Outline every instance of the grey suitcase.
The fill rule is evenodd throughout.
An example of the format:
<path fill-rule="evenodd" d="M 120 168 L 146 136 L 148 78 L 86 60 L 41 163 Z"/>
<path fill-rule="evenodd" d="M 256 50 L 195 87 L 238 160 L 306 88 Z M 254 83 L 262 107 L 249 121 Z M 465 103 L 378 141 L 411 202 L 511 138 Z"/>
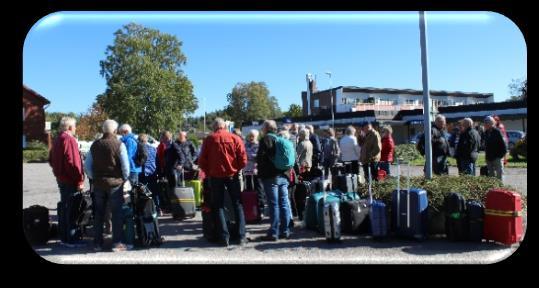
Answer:
<path fill-rule="evenodd" d="M 172 188 L 170 197 L 171 211 L 173 218 L 179 220 L 193 218 L 196 216 L 196 210 L 194 190 L 192 187 L 186 187 L 184 177 L 183 178 L 183 172 L 181 173 L 176 173 L 177 185 L 173 190 Z M 178 174 L 181 176 L 181 181 L 178 181 Z"/>
<path fill-rule="evenodd" d="M 331 242 L 340 242 L 341 238 L 341 222 L 340 215 L 339 202 L 324 202 L 323 210 L 324 220 L 324 230 L 326 241 Z"/>

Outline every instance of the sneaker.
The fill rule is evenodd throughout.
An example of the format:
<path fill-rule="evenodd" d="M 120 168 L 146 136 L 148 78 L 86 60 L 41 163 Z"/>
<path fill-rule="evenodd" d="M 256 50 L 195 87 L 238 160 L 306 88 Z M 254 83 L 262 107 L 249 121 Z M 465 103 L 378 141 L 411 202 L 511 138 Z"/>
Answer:
<path fill-rule="evenodd" d="M 112 250 L 114 252 L 119 252 L 126 251 L 127 249 L 126 245 L 125 245 L 121 243 L 116 243 L 118 244 L 114 244 Z"/>
<path fill-rule="evenodd" d="M 266 236 L 263 236 L 259 238 L 261 241 L 265 241 L 274 242 L 278 240 L 275 236 L 268 235 L 264 235 Z"/>

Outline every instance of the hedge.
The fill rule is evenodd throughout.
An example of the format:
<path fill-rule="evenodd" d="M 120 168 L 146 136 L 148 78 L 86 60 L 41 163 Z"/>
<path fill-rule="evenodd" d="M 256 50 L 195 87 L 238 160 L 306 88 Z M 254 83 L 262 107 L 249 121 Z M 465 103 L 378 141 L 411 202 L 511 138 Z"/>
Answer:
<path fill-rule="evenodd" d="M 516 191 L 512 188 L 504 185 L 499 179 L 491 177 L 464 176 L 435 176 L 430 180 L 426 180 L 424 176 L 410 177 L 410 183 L 411 187 L 425 189 L 427 192 L 429 205 L 439 211 L 442 211 L 444 196 L 451 192 L 457 192 L 461 194 L 467 199 L 476 199 L 485 202 L 486 194 L 490 189 L 504 187 Z M 396 189 L 397 185 L 396 177 L 388 177 L 383 181 L 373 182 L 372 186 L 374 198 L 383 200 L 389 206 L 391 206 L 391 192 Z M 359 192 L 362 197 L 368 197 L 368 185 L 360 185 Z M 401 177 L 401 189 L 407 189 L 407 177 Z M 522 195 L 523 209 L 526 210 L 526 197 Z"/>
<path fill-rule="evenodd" d="M 47 162 L 49 154 L 48 150 L 44 150 L 42 149 L 40 150 L 23 150 L 23 162 Z"/>

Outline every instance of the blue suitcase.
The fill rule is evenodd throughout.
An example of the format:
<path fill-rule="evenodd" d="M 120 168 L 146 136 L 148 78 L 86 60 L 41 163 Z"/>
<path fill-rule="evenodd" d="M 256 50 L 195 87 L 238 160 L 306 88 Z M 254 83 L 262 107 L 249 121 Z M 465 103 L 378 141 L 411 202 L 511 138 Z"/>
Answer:
<path fill-rule="evenodd" d="M 400 167 L 397 162 L 398 185 L 397 190 L 394 190 L 392 194 L 392 221 L 393 221 L 397 236 L 419 240 L 425 240 L 427 236 L 428 226 L 428 200 L 427 193 L 424 189 L 410 188 L 409 181 L 410 176 L 408 176 L 408 190 L 400 190 Z M 408 175 L 410 170 L 408 167 Z"/>
<path fill-rule="evenodd" d="M 386 204 L 379 200 L 373 200 L 372 193 L 372 186 L 370 167 L 369 168 L 368 187 L 370 208 L 369 215 L 370 226 L 372 237 L 375 239 L 382 239 L 388 236 L 387 214 Z"/>

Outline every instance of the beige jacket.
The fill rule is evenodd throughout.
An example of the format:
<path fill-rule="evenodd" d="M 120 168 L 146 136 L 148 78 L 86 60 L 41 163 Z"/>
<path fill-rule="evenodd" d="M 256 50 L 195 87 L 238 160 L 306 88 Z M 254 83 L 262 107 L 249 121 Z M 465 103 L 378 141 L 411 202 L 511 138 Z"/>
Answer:
<path fill-rule="evenodd" d="M 366 133 L 361 150 L 360 158 L 360 162 L 365 164 L 366 163 L 376 162 L 380 161 L 381 155 L 381 138 L 379 134 L 376 130 L 373 129 Z"/>

